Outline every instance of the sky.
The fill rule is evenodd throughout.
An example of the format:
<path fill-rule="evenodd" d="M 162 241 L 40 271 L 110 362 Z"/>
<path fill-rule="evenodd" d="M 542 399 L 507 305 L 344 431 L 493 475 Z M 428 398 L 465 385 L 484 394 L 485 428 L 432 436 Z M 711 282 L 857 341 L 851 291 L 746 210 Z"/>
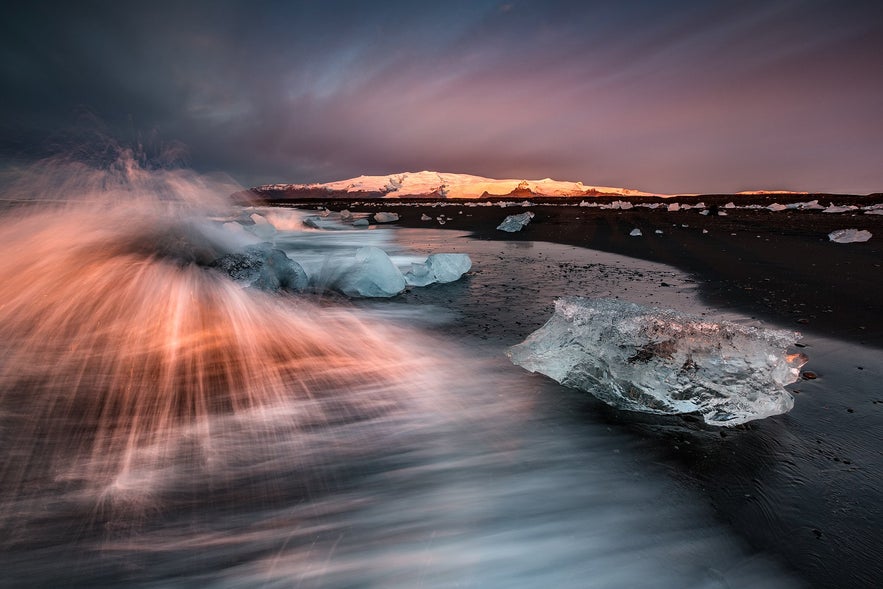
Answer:
<path fill-rule="evenodd" d="M 246 186 L 274 182 L 319 182 L 426 169 L 503 178 L 556 179 L 669 193 L 706 193 L 761 189 L 782 189 L 863 194 L 883 191 L 883 4 L 880 0 L 606 1 L 510 0 L 457 2 L 296 0 L 269 2 L 180 1 L 42 2 L 9 2 L 0 29 L 0 159 L 8 165 L 66 150 L 100 149 L 102 144 L 140 145 L 151 158 L 172 157 L 201 172 L 226 172 Z"/>

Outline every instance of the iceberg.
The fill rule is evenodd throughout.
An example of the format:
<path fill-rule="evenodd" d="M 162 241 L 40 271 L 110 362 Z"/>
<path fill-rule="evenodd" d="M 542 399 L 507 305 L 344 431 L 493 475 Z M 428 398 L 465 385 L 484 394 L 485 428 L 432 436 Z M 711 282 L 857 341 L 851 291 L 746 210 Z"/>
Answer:
<path fill-rule="evenodd" d="M 501 224 L 496 229 L 509 232 L 518 232 L 528 224 L 535 215 L 531 210 L 520 214 L 512 215 L 507 216 Z"/>
<path fill-rule="evenodd" d="M 292 260 L 281 250 L 272 248 L 269 244 L 260 244 L 248 247 L 243 252 L 226 254 L 213 261 L 209 266 L 215 268 L 234 280 L 251 287 L 273 292 L 281 290 L 302 291 L 308 286 L 309 280 L 305 271 L 298 263 Z"/>
<path fill-rule="evenodd" d="M 786 354 L 786 348 L 801 337 L 798 332 L 758 328 L 729 322 L 714 323 L 702 318 L 611 299 L 588 299 L 573 297 L 556 300 L 554 313 L 547 323 L 521 343 L 510 348 L 506 353 L 512 362 L 530 371 L 544 374 L 564 385 L 588 392 L 610 405 L 621 409 L 658 414 L 700 413 L 708 424 L 730 426 L 787 412 L 793 407 L 793 397 L 782 387 L 796 381 L 807 358 L 801 354 Z"/>
<path fill-rule="evenodd" d="M 828 235 L 829 240 L 836 243 L 856 243 L 865 242 L 872 238 L 872 233 L 866 230 L 850 229 L 841 229 L 830 232 Z"/>
<path fill-rule="evenodd" d="M 357 250 L 354 258 L 349 265 L 342 265 L 340 275 L 331 286 L 343 294 L 353 297 L 378 297 L 383 298 L 395 296 L 403 291 L 406 286 L 405 278 L 386 253 L 379 248 L 368 246 Z"/>
<path fill-rule="evenodd" d="M 472 264 L 470 257 L 465 254 L 442 253 L 430 255 L 424 263 L 413 263 L 410 270 L 403 275 L 407 284 L 413 286 L 424 286 L 435 283 L 446 283 L 456 281 L 471 268 Z"/>
<path fill-rule="evenodd" d="M 253 223 L 253 224 L 246 227 L 251 232 L 262 240 L 270 240 L 275 236 L 277 232 L 274 225 L 262 215 L 254 213 L 249 216 Z"/>
<path fill-rule="evenodd" d="M 374 214 L 374 220 L 378 223 L 389 223 L 398 221 L 400 217 L 397 213 L 391 212 L 379 212 Z"/>
<path fill-rule="evenodd" d="M 325 216 L 312 215 L 304 218 L 303 223 L 305 226 L 316 229 L 325 230 L 343 229 L 345 227 L 332 219 L 330 219 Z"/>

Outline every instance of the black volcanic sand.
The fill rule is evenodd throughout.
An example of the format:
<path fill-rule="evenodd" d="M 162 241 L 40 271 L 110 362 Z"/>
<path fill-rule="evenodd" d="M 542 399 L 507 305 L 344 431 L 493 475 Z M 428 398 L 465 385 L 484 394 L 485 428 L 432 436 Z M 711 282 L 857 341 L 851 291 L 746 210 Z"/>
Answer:
<path fill-rule="evenodd" d="M 816 373 L 789 387 L 796 397 L 792 412 L 733 428 L 711 428 L 693 416 L 661 417 L 614 410 L 584 393 L 558 386 L 559 395 L 542 401 L 564 421 L 593 422 L 598 420 L 630 432 L 678 479 L 704 493 L 719 517 L 756 549 L 776 555 L 811 587 L 871 587 L 883 576 L 879 555 L 883 525 L 883 455 L 878 444 L 883 437 L 883 302 L 880 298 L 883 228 L 882 216 L 855 213 L 828 214 L 815 211 L 726 210 L 728 216 L 700 215 L 698 210 L 670 212 L 637 208 L 623 211 L 552 205 L 471 207 L 458 203 L 409 205 L 391 200 L 358 205 L 350 201 L 297 203 L 305 208 L 324 207 L 367 213 L 391 210 L 400 214 L 399 226 L 450 229 L 471 232 L 475 239 L 500 241 L 499 263 L 508 264 L 492 284 L 479 266 L 464 281 L 406 292 L 404 302 L 427 303 L 456 310 L 472 303 L 490 313 L 482 319 L 460 311 L 462 322 L 443 331 L 472 338 L 490 330 L 505 345 L 519 341 L 548 318 L 552 306 L 542 285 L 556 279 L 578 294 L 585 276 L 573 264 L 540 257 L 542 271 L 534 276 L 505 276 L 520 269 L 516 245 L 542 241 L 578 246 L 661 262 L 681 269 L 694 279 L 703 302 L 713 308 L 730 310 L 805 333 L 802 344 L 811 361 L 804 369 Z M 644 303 L 666 305 L 665 297 L 687 295 L 690 282 L 627 264 L 607 270 L 612 287 L 636 286 L 635 281 L 654 281 L 654 289 L 623 292 L 623 297 L 653 296 Z M 845 228 L 867 229 L 874 235 L 867 243 L 839 244 L 828 241 L 828 232 Z M 522 232 L 511 234 L 494 229 L 505 216 L 531 210 L 537 216 Z M 790 202 L 786 197 L 724 197 L 692 199 L 718 205 L 740 198 L 740 203 Z M 883 197 L 830 198 L 836 204 L 874 204 Z M 467 244 L 447 248 L 442 251 L 467 251 Z M 635 227 L 642 230 L 642 237 L 628 236 Z M 808 201 L 815 197 L 797 196 L 790 201 Z M 435 219 L 442 214 L 447 219 L 443 226 Z M 525 260 L 539 256 L 525 251 Z"/>
<path fill-rule="evenodd" d="M 818 197 L 821 203 L 868 205 L 883 201 L 883 194 L 870 197 L 766 196 L 722 196 L 672 198 L 661 202 L 704 203 L 713 209 L 706 217 L 695 209 L 673 212 L 657 209 L 602 210 L 578 206 L 579 198 L 568 206 L 554 205 L 470 207 L 453 201 L 444 206 L 434 206 L 417 201 L 383 200 L 378 202 L 316 201 L 295 203 L 308 208 L 324 205 L 333 210 L 347 208 L 354 212 L 398 212 L 401 226 L 452 229 L 472 232 L 475 238 L 524 241 L 546 241 L 589 248 L 667 264 L 695 275 L 704 299 L 710 305 L 735 309 L 745 314 L 808 332 L 883 348 L 883 215 L 795 210 L 784 211 L 723 209 L 724 203 L 759 204 L 805 202 Z M 875 236 L 866 243 L 839 244 L 828 241 L 830 231 L 847 228 L 868 229 Z M 536 214 L 531 223 L 519 233 L 507 233 L 495 229 L 505 216 L 529 210 Z M 643 231 L 641 238 L 628 235 L 635 227 Z M 442 214 L 447 218 L 443 226 L 435 219 Z M 420 221 L 422 214 L 430 216 L 432 221 Z M 289 201 L 275 201 L 275 204 L 296 204 Z M 717 210 L 726 212 L 726 216 L 716 215 Z"/>

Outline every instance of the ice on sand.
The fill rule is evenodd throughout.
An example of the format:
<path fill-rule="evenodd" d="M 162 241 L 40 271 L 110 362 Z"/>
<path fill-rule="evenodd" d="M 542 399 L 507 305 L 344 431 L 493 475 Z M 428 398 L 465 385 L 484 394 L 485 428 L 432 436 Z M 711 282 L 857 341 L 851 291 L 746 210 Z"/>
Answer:
<path fill-rule="evenodd" d="M 641 236 L 643 235 L 641 230 L 637 228 L 633 228 L 629 234 L 629 235 L 633 237 Z"/>
<path fill-rule="evenodd" d="M 271 240 L 277 233 L 275 226 L 271 223 L 263 216 L 254 212 L 250 217 L 254 224 L 246 227 L 247 229 L 260 238 L 264 240 Z"/>
<path fill-rule="evenodd" d="M 522 342 L 506 351 L 512 362 L 530 371 L 542 373 L 565 385 L 588 392 L 616 408 L 659 414 L 700 413 L 706 422 L 715 425 L 734 425 L 786 412 L 793 407 L 793 399 L 784 386 L 796 381 L 806 357 L 800 354 L 786 354 L 785 349 L 801 337 L 797 332 L 765 329 L 728 322 L 714 323 L 701 318 L 612 299 L 586 299 L 575 297 L 556 300 L 553 318 Z"/>
<path fill-rule="evenodd" d="M 520 214 L 512 215 L 507 216 L 501 224 L 496 229 L 509 232 L 515 232 L 519 231 L 527 225 L 531 220 L 535 216 L 533 212 L 528 211 Z"/>
<path fill-rule="evenodd" d="M 866 230 L 850 229 L 842 229 L 840 230 L 836 230 L 828 234 L 829 240 L 836 243 L 852 243 L 865 242 L 872 238 L 872 233 Z"/>
<path fill-rule="evenodd" d="M 400 217 L 397 213 L 391 212 L 379 212 L 374 214 L 374 220 L 378 223 L 389 223 L 398 221 Z"/>
<path fill-rule="evenodd" d="M 308 285 L 308 278 L 301 265 L 292 260 L 281 250 L 272 248 L 269 244 L 260 244 L 248 247 L 244 251 L 237 253 L 228 253 L 213 261 L 210 266 L 219 270 L 231 278 L 246 285 L 263 290 L 272 291 L 286 290 L 303 291 Z"/>
<path fill-rule="evenodd" d="M 431 254 L 424 263 L 413 263 L 410 270 L 405 273 L 404 277 L 408 285 L 415 286 L 424 286 L 435 283 L 446 283 L 456 281 L 471 268 L 472 262 L 468 255 L 452 253 Z"/>
<path fill-rule="evenodd" d="M 375 247 L 363 247 L 356 251 L 354 259 L 348 264 L 342 265 L 339 276 L 332 286 L 345 295 L 353 297 L 392 297 L 403 291 L 406 286 L 405 278 L 384 251 Z"/>

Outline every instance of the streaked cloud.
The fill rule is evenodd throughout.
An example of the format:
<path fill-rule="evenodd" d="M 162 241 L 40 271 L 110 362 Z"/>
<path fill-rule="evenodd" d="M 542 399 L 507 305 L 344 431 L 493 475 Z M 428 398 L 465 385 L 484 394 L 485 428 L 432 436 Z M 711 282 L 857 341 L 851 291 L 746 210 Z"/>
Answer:
<path fill-rule="evenodd" d="M 877 70 L 883 49 L 883 8 L 872 2 L 793 1 L 718 3 L 687 1 L 672 3 L 541 2 L 383 3 L 344 2 L 135 4 L 119 3 L 66 8 L 48 15 L 32 8 L 4 26 L 8 35 L 2 46 L 6 124 L 7 153 L 37 144 L 68 123 L 74 107 L 85 106 L 117 131 L 144 130 L 187 144 L 196 168 L 228 170 L 244 182 L 331 180 L 354 175 L 433 169 L 507 177 L 552 177 L 666 192 L 733 191 L 757 187 L 862 192 L 883 190 L 883 79 Z"/>

